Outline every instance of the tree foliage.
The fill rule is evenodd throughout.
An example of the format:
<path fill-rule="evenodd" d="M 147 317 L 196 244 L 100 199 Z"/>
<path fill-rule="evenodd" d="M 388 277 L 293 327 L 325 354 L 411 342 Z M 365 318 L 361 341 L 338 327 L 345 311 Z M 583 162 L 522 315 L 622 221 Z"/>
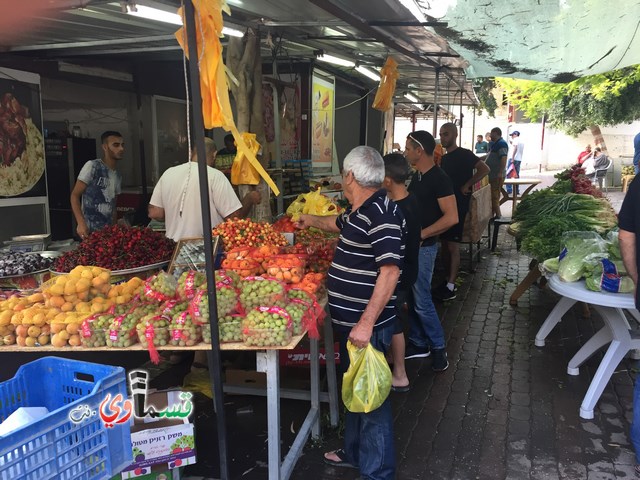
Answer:
<path fill-rule="evenodd" d="M 640 119 L 640 64 L 607 73 L 588 76 L 563 84 L 506 78 L 496 78 L 496 84 L 504 90 L 509 102 L 524 113 L 526 117 L 533 121 L 538 121 L 545 115 L 550 126 L 575 136 L 587 129 L 591 125 L 599 125 L 608 126 Z"/>
<path fill-rule="evenodd" d="M 492 91 L 496 85 L 494 78 L 482 78 L 474 80 L 474 88 L 479 101 L 479 114 L 481 114 L 485 109 L 490 117 L 494 117 L 498 105 Z"/>

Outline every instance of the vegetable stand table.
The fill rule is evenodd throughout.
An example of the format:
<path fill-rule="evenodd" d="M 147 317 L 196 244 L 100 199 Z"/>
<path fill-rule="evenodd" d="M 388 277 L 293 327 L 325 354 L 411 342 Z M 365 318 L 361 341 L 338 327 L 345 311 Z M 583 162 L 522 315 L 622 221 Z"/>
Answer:
<path fill-rule="evenodd" d="M 279 350 L 292 350 L 299 344 L 307 333 L 293 337 L 290 343 L 284 347 L 250 347 L 240 343 L 222 343 L 219 348 L 223 351 L 255 351 L 257 370 L 266 373 L 267 386 L 266 390 L 268 425 L 268 460 L 269 480 L 288 480 L 299 457 L 310 434 L 316 439 L 320 434 L 320 383 L 319 340 L 310 339 L 310 373 L 311 385 L 310 392 L 295 390 L 280 391 Z M 280 403 L 280 397 L 306 400 L 310 400 L 310 409 L 289 451 L 281 464 Z M 324 330 L 327 356 L 328 392 L 323 394 L 324 400 L 329 402 L 332 426 L 338 424 L 338 406 L 337 385 L 335 373 L 335 360 L 333 354 L 333 335 L 330 322 L 326 320 Z M 16 345 L 0 347 L 0 352 L 40 352 L 63 353 L 75 352 L 79 353 L 91 351 L 110 352 L 142 351 L 146 350 L 139 344 L 124 348 L 100 347 L 96 348 L 76 347 L 55 348 L 50 345 L 38 347 L 21 347 Z M 211 350 L 211 345 L 201 343 L 191 347 L 158 347 L 158 350 L 178 351 L 183 350 Z M 252 394 L 261 393 L 255 388 L 225 386 L 225 391 L 231 391 L 235 388 L 244 390 L 234 393 Z"/>
<path fill-rule="evenodd" d="M 522 199 L 529 194 L 532 189 L 537 185 L 541 183 L 541 179 L 531 178 L 509 178 L 504 180 L 504 185 L 512 185 L 512 193 L 507 192 L 503 185 L 502 190 L 502 197 L 500 201 L 500 206 L 508 201 L 513 201 L 512 205 L 511 216 L 515 213 L 517 201 Z M 518 186 L 524 186 L 529 185 L 522 194 L 518 195 Z"/>
<path fill-rule="evenodd" d="M 536 335 L 535 345 L 540 347 L 545 345 L 545 339 L 554 327 L 561 321 L 562 317 L 576 302 L 581 301 L 592 305 L 600 313 L 605 325 L 579 349 L 569 362 L 567 370 L 568 375 L 578 375 L 580 366 L 594 354 L 608 343 L 610 344 L 593 378 L 580 407 L 580 417 L 592 420 L 594 407 L 615 369 L 626 354 L 631 350 L 640 348 L 640 340 L 632 337 L 629 324 L 623 310 L 628 310 L 635 319 L 640 321 L 640 314 L 635 308 L 633 294 L 598 292 L 591 291 L 586 288 L 584 280 L 577 282 L 562 282 L 557 275 L 553 275 L 549 280 L 548 284 L 551 289 L 562 296 L 541 327 Z"/>

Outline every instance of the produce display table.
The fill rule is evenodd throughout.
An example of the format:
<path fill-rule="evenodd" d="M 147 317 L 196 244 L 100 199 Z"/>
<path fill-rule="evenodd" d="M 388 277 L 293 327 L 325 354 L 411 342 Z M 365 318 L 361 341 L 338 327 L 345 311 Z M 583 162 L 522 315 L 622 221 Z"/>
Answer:
<path fill-rule="evenodd" d="M 511 217 L 515 213 L 517 201 L 526 197 L 535 186 L 541 183 L 541 179 L 531 178 L 508 178 L 504 180 L 504 184 L 501 190 L 502 194 L 502 197 L 500 201 L 500 206 L 508 201 L 513 201 L 512 206 Z M 528 184 L 528 187 L 520 194 L 518 194 L 518 186 L 523 186 Z M 510 194 L 504 187 L 504 185 L 512 185 L 512 191 Z"/>
<path fill-rule="evenodd" d="M 592 305 L 600 314 L 604 322 L 604 326 L 580 348 L 568 364 L 567 373 L 571 375 L 578 375 L 580 366 L 594 354 L 608 343 L 610 344 L 594 376 L 580 407 L 580 417 L 592 420 L 594 407 L 615 369 L 629 350 L 640 348 L 640 339 L 632 338 L 629 325 L 623 310 L 628 310 L 636 320 L 640 321 L 640 314 L 635 308 L 633 294 L 627 294 L 600 292 L 594 292 L 586 289 L 584 280 L 576 282 L 562 282 L 557 275 L 553 275 L 548 282 L 549 287 L 562 297 L 548 316 L 536 335 L 535 346 L 544 346 L 546 337 L 560 321 L 562 317 L 576 302 L 581 301 Z"/>

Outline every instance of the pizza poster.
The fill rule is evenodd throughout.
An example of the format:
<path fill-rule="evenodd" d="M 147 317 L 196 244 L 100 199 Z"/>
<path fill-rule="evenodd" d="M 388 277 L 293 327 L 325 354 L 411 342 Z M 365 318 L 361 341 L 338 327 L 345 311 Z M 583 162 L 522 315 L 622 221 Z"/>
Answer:
<path fill-rule="evenodd" d="M 39 76 L 8 69 L 0 69 L 0 197 L 41 197 L 46 196 L 45 161 L 44 144 L 42 132 L 42 117 Z"/>
<path fill-rule="evenodd" d="M 333 79 L 326 77 L 320 77 L 314 73 L 312 81 L 312 95 L 311 100 L 312 104 L 311 129 L 312 146 L 311 151 L 312 164 L 314 169 L 331 169 L 332 165 L 334 132 L 334 111 L 335 87 Z"/>

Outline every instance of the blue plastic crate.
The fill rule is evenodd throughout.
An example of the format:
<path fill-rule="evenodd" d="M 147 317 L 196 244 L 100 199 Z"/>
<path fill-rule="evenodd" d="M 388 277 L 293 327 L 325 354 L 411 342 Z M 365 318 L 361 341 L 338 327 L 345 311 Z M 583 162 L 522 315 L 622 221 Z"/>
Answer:
<path fill-rule="evenodd" d="M 94 480 L 110 478 L 132 462 L 131 436 L 128 423 L 106 430 L 98 414 L 85 419 L 79 424 L 72 423 L 68 415 L 75 407 L 87 404 L 91 410 L 98 411 L 100 404 L 109 393 L 112 398 L 120 393 L 127 398 L 126 376 L 123 368 L 52 357 L 46 357 L 21 366 L 13 379 L 0 383 L 0 423 L 20 407 L 46 407 L 50 412 L 46 417 L 23 427 L 0 439 L 0 480 L 44 480 L 49 479 L 72 480 Z"/>

